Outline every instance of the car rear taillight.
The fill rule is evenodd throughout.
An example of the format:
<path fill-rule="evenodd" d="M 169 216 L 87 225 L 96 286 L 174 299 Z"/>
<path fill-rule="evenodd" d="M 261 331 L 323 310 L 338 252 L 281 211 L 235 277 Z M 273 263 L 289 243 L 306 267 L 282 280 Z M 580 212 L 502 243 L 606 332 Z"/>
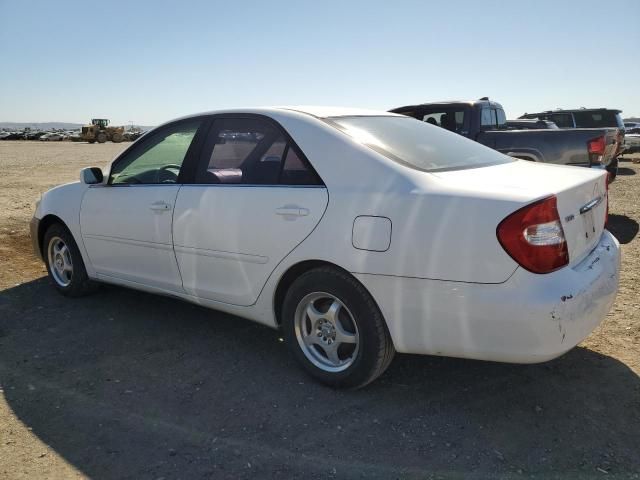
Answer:
<path fill-rule="evenodd" d="M 592 139 L 587 142 L 589 156 L 591 164 L 601 164 L 604 156 L 606 146 L 605 139 L 605 135 Z"/>
<path fill-rule="evenodd" d="M 525 206 L 505 218 L 497 227 L 497 237 L 504 250 L 521 266 L 531 272 L 540 274 L 552 272 L 568 264 L 569 258 L 567 245 L 557 208 L 557 199 L 554 195 Z"/>

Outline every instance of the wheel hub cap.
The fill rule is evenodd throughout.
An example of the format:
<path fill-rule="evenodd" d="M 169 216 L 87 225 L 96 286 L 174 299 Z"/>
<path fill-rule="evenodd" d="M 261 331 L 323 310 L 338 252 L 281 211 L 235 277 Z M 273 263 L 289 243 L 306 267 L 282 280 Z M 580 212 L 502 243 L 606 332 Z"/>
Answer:
<path fill-rule="evenodd" d="M 71 283 L 73 272 L 73 268 L 70 250 L 65 243 L 60 237 L 52 237 L 47 248 L 48 256 L 48 263 L 50 272 L 53 279 L 59 286 L 66 287 Z"/>
<path fill-rule="evenodd" d="M 335 332 L 335 327 L 327 321 L 323 320 L 319 322 L 318 332 L 318 336 L 322 338 L 324 342 L 331 344 L 333 340 L 335 340 L 336 333 Z"/>
<path fill-rule="evenodd" d="M 359 332 L 355 319 L 344 303 L 332 294 L 321 292 L 315 292 L 305 296 L 298 304 L 295 315 L 295 332 L 298 343 L 306 358 L 317 367 L 328 372 L 339 372 L 345 370 L 351 366 L 357 357 L 359 350 Z"/>

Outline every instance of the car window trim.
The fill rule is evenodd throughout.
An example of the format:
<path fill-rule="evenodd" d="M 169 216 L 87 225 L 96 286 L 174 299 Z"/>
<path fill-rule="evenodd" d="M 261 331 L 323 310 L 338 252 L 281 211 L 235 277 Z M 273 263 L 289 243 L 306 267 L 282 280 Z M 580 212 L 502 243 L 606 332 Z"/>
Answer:
<path fill-rule="evenodd" d="M 193 173 L 192 181 L 183 185 L 214 186 L 229 186 L 236 187 L 240 186 L 277 187 L 303 187 L 301 188 L 317 187 L 326 188 L 325 182 L 292 137 L 280 123 L 271 117 L 262 114 L 248 113 L 223 113 L 219 114 L 210 115 L 210 122 L 206 133 L 201 141 L 200 149 L 196 158 L 197 165 Z M 224 184 L 218 183 L 197 183 L 198 174 L 206 170 L 209 164 L 210 158 L 210 154 L 205 148 L 208 139 L 210 135 L 214 135 L 216 131 L 215 120 L 224 120 L 227 119 L 252 119 L 265 121 L 275 128 L 278 132 L 282 134 L 289 148 L 292 148 L 306 168 L 316 177 L 319 182 L 318 184 L 303 185 L 293 185 L 280 183 L 274 184 L 253 184 L 231 183 Z M 281 172 L 286 159 L 284 157 L 281 164 Z M 280 175 L 277 180 L 280 182 Z"/>

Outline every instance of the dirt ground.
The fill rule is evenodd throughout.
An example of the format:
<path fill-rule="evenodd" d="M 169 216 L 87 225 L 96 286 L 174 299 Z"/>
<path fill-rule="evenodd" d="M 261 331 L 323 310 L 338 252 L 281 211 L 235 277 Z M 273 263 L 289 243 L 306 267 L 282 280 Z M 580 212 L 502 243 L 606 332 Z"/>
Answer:
<path fill-rule="evenodd" d="M 59 297 L 44 277 L 44 266 L 33 256 L 27 231 L 35 200 L 49 187 L 76 179 L 83 166 L 104 166 L 127 145 L 74 143 L 0 142 L 0 479 L 96 477 L 125 479 L 258 478 L 640 478 L 640 237 L 640 165 L 624 160 L 610 193 L 610 228 L 623 245 L 623 265 L 619 295 L 606 321 L 585 342 L 559 359 L 540 365 L 521 366 L 433 357 L 398 355 L 385 375 L 366 389 L 355 392 L 334 391 L 314 383 L 292 363 L 277 332 L 240 319 L 173 300 L 108 286 L 92 296 L 74 300 Z"/>

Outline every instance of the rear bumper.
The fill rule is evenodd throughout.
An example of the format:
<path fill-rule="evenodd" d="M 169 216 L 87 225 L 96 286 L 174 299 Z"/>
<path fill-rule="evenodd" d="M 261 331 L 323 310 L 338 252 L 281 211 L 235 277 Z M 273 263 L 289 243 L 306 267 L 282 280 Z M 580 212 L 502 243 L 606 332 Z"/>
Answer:
<path fill-rule="evenodd" d="M 579 343 L 601 323 L 613 304 L 618 287 L 620 264 L 620 251 L 618 241 L 606 229 L 596 247 L 579 265 L 564 268 L 551 274 L 537 275 L 520 268 L 503 284 L 478 284 L 362 274 L 356 275 L 374 296 L 384 315 L 395 346 L 399 352 L 448 356 L 517 363 L 534 363 L 549 360 L 561 355 Z"/>

